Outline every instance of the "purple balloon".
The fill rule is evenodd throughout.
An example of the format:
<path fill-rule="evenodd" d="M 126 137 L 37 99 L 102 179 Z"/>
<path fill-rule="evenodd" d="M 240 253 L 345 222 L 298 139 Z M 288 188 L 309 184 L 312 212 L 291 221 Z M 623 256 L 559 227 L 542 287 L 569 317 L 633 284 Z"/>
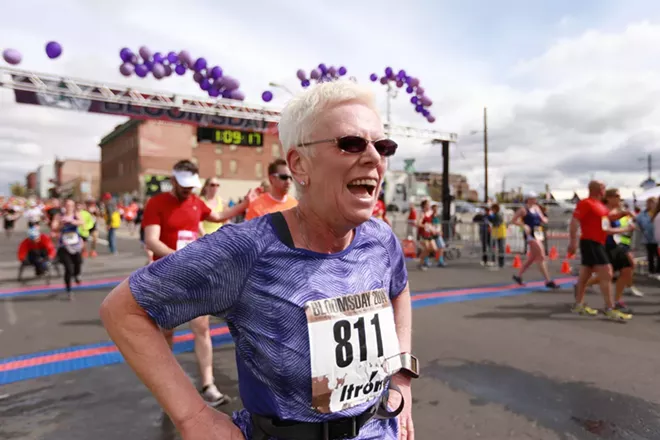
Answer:
<path fill-rule="evenodd" d="M 128 61 L 132 63 L 133 64 L 137 65 L 139 63 L 139 59 L 137 55 L 133 54 Z"/>
<path fill-rule="evenodd" d="M 422 105 L 418 104 L 415 108 L 416 112 L 421 113 L 424 109 Z"/>
<path fill-rule="evenodd" d="M 425 90 L 421 87 L 417 87 L 416 92 L 416 93 L 418 96 L 422 96 L 424 94 Z"/>
<path fill-rule="evenodd" d="M 418 98 L 417 96 L 413 96 L 410 100 L 411 103 L 413 104 L 417 104 L 418 102 Z"/>
<path fill-rule="evenodd" d="M 432 100 L 426 96 L 424 94 L 421 98 L 421 102 L 424 106 L 428 107 L 432 105 Z"/>
<path fill-rule="evenodd" d="M 143 64 L 139 64 L 135 66 L 135 72 L 138 77 L 143 78 L 148 74 L 148 68 Z"/>
<path fill-rule="evenodd" d="M 186 67 L 180 64 L 177 64 L 175 68 L 175 72 L 180 76 L 185 74 L 186 72 Z"/>
<path fill-rule="evenodd" d="M 197 59 L 194 64 L 194 68 L 196 71 L 200 71 L 206 68 L 207 67 L 207 63 L 206 59 L 200 57 L 200 58 Z"/>
<path fill-rule="evenodd" d="M 211 88 L 211 84 L 209 80 L 205 78 L 203 78 L 200 82 L 200 88 L 205 91 L 210 89 Z"/>
<path fill-rule="evenodd" d="M 272 100 L 273 96 L 272 92 L 268 91 L 264 91 L 262 94 L 262 97 L 263 101 L 268 102 L 269 102 Z"/>
<path fill-rule="evenodd" d="M 388 83 L 388 78 L 384 77 L 381 77 L 380 79 L 380 83 L 384 85 Z"/>
<path fill-rule="evenodd" d="M 321 71 L 318 69 L 312 69 L 310 73 L 310 77 L 313 79 L 317 80 L 320 79 L 321 75 Z"/>
<path fill-rule="evenodd" d="M 152 72 L 153 74 L 156 79 L 162 79 L 165 75 L 165 66 L 164 66 L 160 63 L 156 63 L 153 65 Z"/>
<path fill-rule="evenodd" d="M 411 79 L 410 77 L 409 85 L 413 87 L 417 87 L 418 86 L 420 82 L 418 78 L 416 78 L 412 77 Z"/>
<path fill-rule="evenodd" d="M 236 79 L 232 77 L 226 76 L 224 78 L 224 85 L 227 90 L 230 91 L 238 89 L 240 86 L 240 82 Z"/>
<path fill-rule="evenodd" d="M 304 81 L 306 78 L 306 74 L 304 70 L 302 69 L 298 69 L 296 73 L 297 78 L 302 81 Z"/>
<path fill-rule="evenodd" d="M 436 119 L 434 116 L 430 115 L 428 115 L 427 119 L 429 123 L 433 123 L 437 120 Z"/>
<path fill-rule="evenodd" d="M 130 49 L 125 47 L 120 50 L 120 56 L 121 60 L 125 62 L 129 62 L 131 59 L 131 58 L 133 55 L 132 51 Z"/>
<path fill-rule="evenodd" d="M 322 74 L 326 74 L 328 70 L 326 65 L 324 63 L 320 63 L 318 67 Z"/>
<path fill-rule="evenodd" d="M 121 74 L 128 77 L 129 76 L 133 73 L 135 69 L 133 65 L 133 64 L 125 62 L 121 65 L 119 69 Z"/>
<path fill-rule="evenodd" d="M 232 99 L 242 101 L 245 99 L 245 95 L 242 91 L 238 90 L 234 90 L 230 92 L 230 99 Z"/>
<path fill-rule="evenodd" d="M 219 66 L 214 66 L 211 71 L 211 76 L 215 79 L 222 77 L 223 73 L 222 68 Z"/>
<path fill-rule="evenodd" d="M 337 71 L 336 67 L 332 66 L 329 68 L 328 69 L 328 74 L 333 77 L 335 77 L 337 73 Z"/>
<path fill-rule="evenodd" d="M 412 86 L 408 86 L 406 89 L 406 92 L 410 94 L 411 93 L 413 93 L 414 89 Z"/>
<path fill-rule="evenodd" d="M 191 62 L 191 56 L 189 52 L 185 50 L 183 50 L 179 52 L 178 56 L 178 60 L 182 63 L 186 63 L 187 64 L 190 60 Z"/>
<path fill-rule="evenodd" d="M 210 97 L 216 97 L 220 96 L 220 92 L 217 88 L 213 87 L 208 91 Z"/>
<path fill-rule="evenodd" d="M 430 114 L 430 113 L 427 109 L 423 109 L 421 112 L 424 117 L 428 117 Z"/>
<path fill-rule="evenodd" d="M 47 56 L 51 59 L 54 59 L 60 56 L 62 52 L 62 48 L 60 44 L 58 42 L 52 41 L 47 43 L 46 48 L 46 52 Z"/>
<path fill-rule="evenodd" d="M 346 75 L 347 71 L 347 69 L 343 66 L 342 66 L 338 69 L 338 73 L 341 77 L 342 76 Z"/>
<path fill-rule="evenodd" d="M 405 79 L 406 75 L 405 69 L 404 71 L 403 69 L 399 71 L 397 75 L 397 78 L 402 80 Z"/>
<path fill-rule="evenodd" d="M 404 84 L 405 83 L 401 80 L 397 80 L 396 82 L 396 86 L 399 88 L 401 88 Z"/>
<path fill-rule="evenodd" d="M 204 75 L 203 74 L 199 72 L 195 72 L 193 75 L 193 78 L 195 82 L 199 83 L 204 79 Z"/>
<path fill-rule="evenodd" d="M 176 53 L 174 51 L 170 51 L 167 56 L 168 61 L 171 63 L 175 63 L 178 61 L 178 57 Z"/>
<path fill-rule="evenodd" d="M 165 58 L 160 52 L 156 52 L 153 56 L 153 59 L 155 63 L 163 63 L 164 60 L 165 62 Z"/>
<path fill-rule="evenodd" d="M 149 48 L 145 46 L 141 46 L 139 50 L 139 54 L 145 62 L 151 60 L 152 54 Z"/>
<path fill-rule="evenodd" d="M 230 99 L 232 91 L 228 90 L 224 90 L 222 93 L 222 97 L 226 99 Z"/>
<path fill-rule="evenodd" d="M 369 78 L 370 78 L 371 81 L 374 82 L 378 80 L 378 76 L 374 73 L 372 73 Z"/>
<path fill-rule="evenodd" d="M 145 61 L 144 64 L 150 72 L 153 69 L 154 63 L 153 61 Z"/>
<path fill-rule="evenodd" d="M 385 72 L 385 76 L 390 77 L 393 73 L 393 71 L 391 67 L 386 67 Z"/>
<path fill-rule="evenodd" d="M 309 80 L 305 79 L 306 80 L 301 81 L 301 86 L 304 88 L 311 86 L 309 85 L 311 84 Z"/>
<path fill-rule="evenodd" d="M 173 71 L 172 67 L 169 65 L 164 65 L 165 72 L 165 76 L 168 77 L 172 75 Z"/>
<path fill-rule="evenodd" d="M 8 63 L 12 65 L 16 65 L 20 63 L 22 59 L 22 55 L 21 54 L 18 50 L 12 49 L 6 49 L 3 53 L 3 59 Z"/>

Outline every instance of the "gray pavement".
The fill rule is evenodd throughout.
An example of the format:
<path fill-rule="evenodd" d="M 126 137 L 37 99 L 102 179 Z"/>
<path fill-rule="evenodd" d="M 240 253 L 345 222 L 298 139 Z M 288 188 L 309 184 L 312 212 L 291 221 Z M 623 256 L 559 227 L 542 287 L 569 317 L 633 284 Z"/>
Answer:
<path fill-rule="evenodd" d="M 413 409 L 418 439 L 660 439 L 660 386 L 657 382 L 657 367 L 660 363 L 660 284 L 646 284 L 646 297 L 628 301 L 636 311 L 633 322 L 622 324 L 571 315 L 567 310 L 573 294 L 569 288 L 556 292 L 538 291 L 522 295 L 455 302 L 419 307 L 414 310 L 414 350 L 422 362 L 422 378 L 413 383 Z M 0 385 L 0 439 L 178 439 L 153 398 L 124 363 L 56 374 Z M 3 358 L 66 347 L 100 342 L 108 339 L 98 318 L 98 308 L 108 289 L 79 290 L 73 303 L 45 294 L 4 299 L 0 317 L 0 367 Z M 512 270 L 490 271 L 462 260 L 445 269 L 433 269 L 423 273 L 409 265 L 411 286 L 415 292 L 508 284 Z M 119 258 L 103 254 L 85 269 L 102 278 L 104 271 L 122 271 L 130 258 L 136 267 L 144 262 L 135 240 L 121 240 Z M 239 396 L 234 354 L 231 344 L 216 347 L 214 365 L 219 388 L 233 396 Z M 177 355 L 182 365 L 192 378 L 197 377 L 195 358 L 190 352 Z M 0 242 L 0 264 L 10 260 L 6 255 L 12 249 Z M 227 413 L 240 407 L 239 399 L 221 409 Z M 590 296 L 591 305 L 600 307 L 598 296 Z"/>

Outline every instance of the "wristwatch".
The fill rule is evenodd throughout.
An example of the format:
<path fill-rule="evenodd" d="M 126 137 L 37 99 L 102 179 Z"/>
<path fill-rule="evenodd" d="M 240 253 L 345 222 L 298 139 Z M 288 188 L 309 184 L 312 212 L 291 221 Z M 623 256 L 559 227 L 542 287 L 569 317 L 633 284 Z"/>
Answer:
<path fill-rule="evenodd" d="M 404 353 L 406 352 L 400 354 L 400 359 L 401 365 L 400 372 L 405 375 L 412 378 L 419 378 L 419 365 L 418 360 L 415 356 L 410 353 Z"/>

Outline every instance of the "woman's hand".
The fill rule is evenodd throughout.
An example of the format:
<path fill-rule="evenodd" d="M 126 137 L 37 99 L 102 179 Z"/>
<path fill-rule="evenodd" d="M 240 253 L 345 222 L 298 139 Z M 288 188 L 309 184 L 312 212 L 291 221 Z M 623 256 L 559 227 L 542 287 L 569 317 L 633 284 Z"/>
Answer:
<path fill-rule="evenodd" d="M 414 429 L 412 417 L 412 406 L 411 383 L 411 379 L 407 377 L 397 374 L 390 380 L 401 390 L 401 395 L 395 391 L 391 391 L 389 396 L 388 405 L 389 409 L 393 410 L 398 408 L 402 397 L 404 400 L 404 407 L 402 411 L 398 416 L 399 428 L 399 440 L 414 440 Z"/>
<path fill-rule="evenodd" d="M 218 411 L 207 406 L 194 417 L 184 422 L 178 428 L 182 436 L 183 440 L 245 440 L 245 438 L 240 430 L 231 420 L 228 416 Z"/>

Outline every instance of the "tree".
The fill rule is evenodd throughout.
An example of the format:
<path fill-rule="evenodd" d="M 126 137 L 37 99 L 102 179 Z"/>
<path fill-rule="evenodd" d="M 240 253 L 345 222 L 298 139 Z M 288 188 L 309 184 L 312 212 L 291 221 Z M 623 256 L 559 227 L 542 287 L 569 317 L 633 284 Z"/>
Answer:
<path fill-rule="evenodd" d="M 21 197 L 25 197 L 27 194 L 27 188 L 19 183 L 20 182 L 15 182 L 10 185 L 10 191 L 13 196 Z"/>

